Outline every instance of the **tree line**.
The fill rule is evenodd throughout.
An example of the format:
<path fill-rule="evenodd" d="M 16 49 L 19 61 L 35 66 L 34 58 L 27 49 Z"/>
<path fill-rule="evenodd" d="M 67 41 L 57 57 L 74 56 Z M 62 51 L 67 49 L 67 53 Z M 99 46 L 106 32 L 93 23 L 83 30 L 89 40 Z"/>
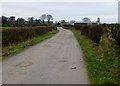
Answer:
<path fill-rule="evenodd" d="M 0 19 L 0 24 L 2 24 L 2 26 L 35 26 L 44 25 L 53 24 L 53 21 L 50 20 L 54 20 L 53 19 L 52 15 L 48 14 L 49 15 L 44 14 L 42 15 L 37 19 L 36 19 L 33 17 L 29 17 L 27 21 L 23 18 L 17 18 L 15 21 L 15 16 L 12 16 L 9 18 L 5 16 L 1 16 Z M 46 20 L 48 21 L 45 21 Z"/>

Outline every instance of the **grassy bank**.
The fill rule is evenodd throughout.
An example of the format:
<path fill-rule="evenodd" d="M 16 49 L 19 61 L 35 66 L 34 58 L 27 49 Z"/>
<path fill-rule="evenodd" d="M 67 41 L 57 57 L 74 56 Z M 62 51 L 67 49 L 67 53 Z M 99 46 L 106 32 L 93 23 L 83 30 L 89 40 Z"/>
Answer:
<path fill-rule="evenodd" d="M 29 47 L 30 46 L 34 45 L 40 42 L 45 40 L 46 39 L 50 38 L 51 37 L 59 31 L 57 30 L 53 30 L 51 31 L 46 34 L 41 35 L 28 40 L 23 42 L 21 42 L 17 44 L 13 44 L 9 46 L 5 47 L 3 47 L 2 52 L 2 58 L 1 59 L 3 60 L 10 55 L 11 55 L 15 54 L 19 52 L 25 48 Z"/>
<path fill-rule="evenodd" d="M 81 36 L 81 32 L 74 29 L 72 29 L 72 31 L 76 37 L 79 43 L 83 50 L 84 55 L 87 67 L 90 81 L 91 81 L 91 84 L 116 84 L 120 84 L 119 81 L 120 79 L 119 78 L 118 63 L 118 57 L 117 55 L 115 56 L 116 55 L 112 56 L 108 55 L 108 52 L 105 48 L 104 50 L 99 46 L 97 45 L 92 41 L 88 38 L 82 35 Z M 113 85 L 109 85 L 111 86 Z"/>

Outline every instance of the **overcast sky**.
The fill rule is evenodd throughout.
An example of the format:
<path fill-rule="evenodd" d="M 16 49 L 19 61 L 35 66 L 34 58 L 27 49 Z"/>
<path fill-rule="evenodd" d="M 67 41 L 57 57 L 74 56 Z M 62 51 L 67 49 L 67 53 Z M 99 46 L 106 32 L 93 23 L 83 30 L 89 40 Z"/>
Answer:
<path fill-rule="evenodd" d="M 11 2 L 8 0 L 1 0 L 0 3 L 2 7 L 2 13 L 1 15 L 9 16 L 14 15 L 17 17 L 15 18 L 21 17 L 25 18 L 27 20 L 28 17 L 33 16 L 34 18 L 38 18 L 43 14 L 51 14 L 53 17 L 54 21 L 58 21 L 64 19 L 67 21 L 73 20 L 80 21 L 85 17 L 87 17 L 91 19 L 91 21 L 96 21 L 97 17 L 100 17 L 102 23 L 107 22 L 116 23 L 118 20 L 118 0 L 114 0 L 114 3 L 113 0 L 96 0 L 98 2 L 95 2 L 95 0 L 88 0 L 84 0 L 84 3 L 83 0 L 62 0 L 54 2 L 56 1 L 54 0 L 36 0 L 29 0 L 29 2 L 26 0 L 21 0 L 21 2 L 17 0 L 11 0 Z"/>

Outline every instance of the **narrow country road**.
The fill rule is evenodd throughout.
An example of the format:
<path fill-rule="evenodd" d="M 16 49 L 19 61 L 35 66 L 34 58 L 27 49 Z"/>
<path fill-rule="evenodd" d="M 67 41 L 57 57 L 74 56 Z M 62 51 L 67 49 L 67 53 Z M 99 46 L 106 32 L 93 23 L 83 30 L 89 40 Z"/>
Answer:
<path fill-rule="evenodd" d="M 89 84 L 89 82 L 85 64 L 83 58 L 82 54 L 81 49 L 76 39 L 71 31 L 63 29 L 62 27 L 58 27 L 59 31 L 60 30 L 58 34 L 57 34 L 53 37 L 43 42 L 24 50 L 20 53 L 7 59 L 3 61 L 2 66 L 2 75 L 3 75 L 2 79 L 2 83 L 5 84 Z"/>

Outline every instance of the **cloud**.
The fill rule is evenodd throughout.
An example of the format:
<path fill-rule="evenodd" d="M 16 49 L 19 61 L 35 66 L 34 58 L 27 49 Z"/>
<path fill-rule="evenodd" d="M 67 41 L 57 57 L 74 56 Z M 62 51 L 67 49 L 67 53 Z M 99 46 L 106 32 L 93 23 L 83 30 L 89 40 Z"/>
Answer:
<path fill-rule="evenodd" d="M 118 2 L 120 0 L 113 0 L 115 1 L 111 0 L 1 0 L 0 2 Z"/>
<path fill-rule="evenodd" d="M 18 17 L 24 17 L 26 19 L 30 16 L 35 16 L 33 17 L 38 18 L 41 16 L 39 15 L 45 14 L 49 14 L 53 15 L 54 21 L 64 19 L 68 21 L 71 20 L 80 20 L 85 17 L 86 17 L 86 16 L 91 18 L 91 19 L 95 21 L 97 17 L 100 17 L 102 20 L 102 22 L 115 22 L 117 21 L 116 17 L 117 19 L 117 4 L 115 1 L 114 3 L 108 2 L 110 3 L 106 2 L 78 2 L 80 3 L 73 2 L 75 3 L 67 2 L 36 2 L 38 3 L 34 2 L 18 2 L 20 3 L 16 2 L 12 2 L 14 3 L 8 2 L 4 2 L 2 3 L 3 15 L 9 16 L 11 15 L 15 15 L 18 19 Z"/>

